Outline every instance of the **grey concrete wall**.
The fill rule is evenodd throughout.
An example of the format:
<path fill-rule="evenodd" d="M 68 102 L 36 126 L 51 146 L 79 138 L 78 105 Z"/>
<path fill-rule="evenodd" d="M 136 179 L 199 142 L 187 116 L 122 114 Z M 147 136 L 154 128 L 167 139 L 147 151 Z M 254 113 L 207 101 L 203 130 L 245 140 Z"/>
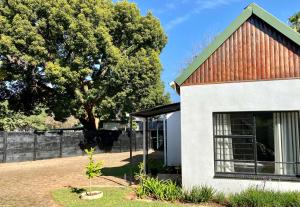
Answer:
<path fill-rule="evenodd" d="M 76 131 L 74 132 L 66 131 L 62 134 L 58 133 L 50 133 L 36 134 L 32 132 L 0 132 L 0 162 L 16 162 L 38 160 L 54 158 L 74 156 L 78 156 L 84 154 L 80 146 L 85 140 L 85 134 L 81 131 Z M 108 149 L 106 146 L 96 147 L 96 153 L 115 152 L 128 152 L 130 149 L 130 141 L 126 131 L 114 137 L 106 136 L 106 141 L 98 141 L 104 145 L 109 144 Z M 134 132 L 133 136 L 132 144 L 134 152 L 142 149 L 142 138 L 139 132 Z M 107 139 L 113 139 L 109 143 L 107 141 Z M 101 137 L 97 137 L 97 139 L 101 139 Z"/>
<path fill-rule="evenodd" d="M 250 111 L 277 111 L 300 110 L 300 80 L 295 79 L 293 80 L 284 80 L 219 84 L 190 86 L 181 87 L 181 123 L 182 145 L 182 179 L 184 188 L 188 189 L 196 185 L 206 184 L 214 187 L 219 190 L 226 192 L 236 192 L 252 186 L 261 186 L 266 185 L 266 188 L 277 190 L 300 190 L 300 183 L 296 182 L 270 181 L 262 181 L 235 179 L 220 179 L 214 178 L 214 160 L 213 137 L 213 121 L 212 116 L 213 112 L 227 112 Z"/>

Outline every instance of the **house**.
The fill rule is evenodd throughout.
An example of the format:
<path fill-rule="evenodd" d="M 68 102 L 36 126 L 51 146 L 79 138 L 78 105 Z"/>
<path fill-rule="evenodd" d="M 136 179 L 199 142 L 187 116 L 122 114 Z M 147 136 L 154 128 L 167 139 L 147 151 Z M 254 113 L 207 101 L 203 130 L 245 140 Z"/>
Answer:
<path fill-rule="evenodd" d="M 189 189 L 193 186 L 206 184 L 224 192 L 237 192 L 252 186 L 258 186 L 276 190 L 300 190 L 300 156 L 299 123 L 300 99 L 300 35 L 282 22 L 255 4 L 250 4 L 233 22 L 229 27 L 212 42 L 174 82 L 173 86 L 181 95 L 181 144 L 182 182 L 184 189 Z"/>

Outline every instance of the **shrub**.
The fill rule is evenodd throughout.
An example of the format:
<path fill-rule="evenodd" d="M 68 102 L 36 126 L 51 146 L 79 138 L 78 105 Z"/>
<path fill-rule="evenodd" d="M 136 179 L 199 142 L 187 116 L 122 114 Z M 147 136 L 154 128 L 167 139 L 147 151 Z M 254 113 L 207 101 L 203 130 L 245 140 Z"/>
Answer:
<path fill-rule="evenodd" d="M 188 191 L 184 192 L 183 199 L 188 202 L 194 203 L 198 203 L 212 201 L 213 197 L 214 197 L 215 191 L 213 188 L 206 186 L 201 186 L 199 187 L 193 187 L 191 191 Z"/>
<path fill-rule="evenodd" d="M 173 201 L 180 199 L 182 194 L 181 189 L 177 184 L 170 180 L 162 181 L 157 179 L 157 178 L 146 177 L 143 181 L 138 187 L 136 191 L 138 197 L 141 197 L 148 196 L 158 200 Z"/>
<path fill-rule="evenodd" d="M 167 180 L 163 181 L 156 178 L 149 177 L 144 173 L 143 168 L 143 164 L 139 165 L 140 170 L 136 177 L 140 182 L 140 185 L 136 188 L 136 193 L 138 197 L 142 198 L 146 196 L 151 197 L 158 200 L 171 201 L 179 200 L 181 198 L 182 194 L 181 188 L 174 182 L 170 180 Z"/>
<path fill-rule="evenodd" d="M 225 206 L 228 205 L 228 201 L 224 193 L 220 192 L 216 192 L 213 197 L 212 201 L 214 202 Z"/>
<path fill-rule="evenodd" d="M 234 207 L 274 207 L 289 207 L 300 206 L 300 193 L 294 192 L 279 192 L 271 191 L 259 190 L 252 188 L 250 188 L 238 194 L 231 195 L 229 198 L 229 206 Z"/>

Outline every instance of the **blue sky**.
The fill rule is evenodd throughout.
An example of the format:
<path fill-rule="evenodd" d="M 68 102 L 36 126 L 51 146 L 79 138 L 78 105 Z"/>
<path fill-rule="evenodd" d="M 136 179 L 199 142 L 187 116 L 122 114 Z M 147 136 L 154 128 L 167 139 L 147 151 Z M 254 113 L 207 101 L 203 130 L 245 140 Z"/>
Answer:
<path fill-rule="evenodd" d="M 246 6 L 253 2 L 265 9 L 284 22 L 288 24 L 288 18 L 295 13 L 300 10 L 300 0 L 289 0 L 285 1 L 281 0 L 211 0 L 130 0 L 133 2 L 137 3 L 143 14 L 150 10 L 151 10 L 156 17 L 159 18 L 168 36 L 168 42 L 161 55 L 161 59 L 163 66 L 162 78 L 165 83 L 166 90 L 170 93 L 173 101 L 175 102 L 180 101 L 180 97 L 175 92 L 168 84 L 175 79 L 183 68 L 187 66 L 187 61 L 204 47 L 205 47 L 212 38 L 222 32 L 242 11 Z"/>

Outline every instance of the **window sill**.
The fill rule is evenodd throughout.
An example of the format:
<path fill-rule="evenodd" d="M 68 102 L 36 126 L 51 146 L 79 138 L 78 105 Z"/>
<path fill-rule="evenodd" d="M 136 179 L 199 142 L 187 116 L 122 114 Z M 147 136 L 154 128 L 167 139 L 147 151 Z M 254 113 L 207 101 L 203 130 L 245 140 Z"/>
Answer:
<path fill-rule="evenodd" d="M 227 179 L 238 179 L 249 180 L 268 181 L 285 181 L 300 182 L 300 178 L 299 176 L 295 176 L 277 175 L 262 175 L 244 174 L 225 173 L 216 173 L 214 176 L 214 178 Z"/>

